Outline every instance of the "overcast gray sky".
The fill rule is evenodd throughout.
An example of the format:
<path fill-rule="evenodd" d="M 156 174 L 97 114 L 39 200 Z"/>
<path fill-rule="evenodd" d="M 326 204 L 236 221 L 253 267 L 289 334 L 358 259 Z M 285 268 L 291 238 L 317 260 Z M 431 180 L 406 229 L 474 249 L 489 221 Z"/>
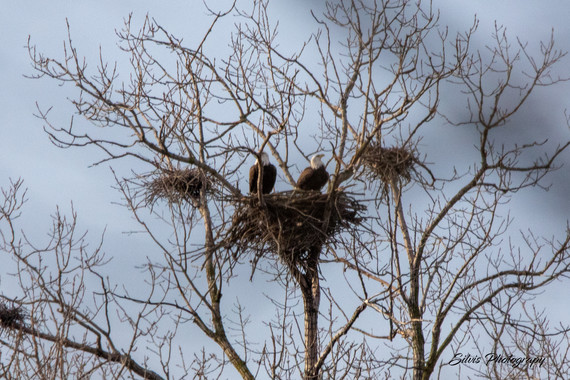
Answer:
<path fill-rule="evenodd" d="M 0 17 L 0 84 L 0 126 L 3 137 L 0 141 L 0 181 L 5 184 L 8 178 L 23 177 L 30 189 L 30 197 L 33 202 L 40 202 L 43 211 L 48 211 L 56 204 L 64 205 L 73 200 L 90 221 L 100 226 L 108 224 L 108 212 L 115 212 L 101 207 L 100 203 L 108 204 L 114 195 L 109 189 L 109 172 L 105 167 L 87 169 L 99 152 L 74 150 L 63 151 L 51 146 L 42 130 L 42 122 L 34 117 L 36 102 L 45 108 L 53 106 L 53 121 L 62 125 L 69 123 L 72 110 L 66 98 L 76 95 L 72 87 L 58 87 L 54 81 L 25 79 L 24 75 L 32 73 L 26 46 L 28 35 L 41 51 L 56 57 L 61 56 L 63 41 L 66 37 L 66 17 L 70 23 L 74 42 L 82 54 L 95 59 L 100 45 L 106 55 L 115 58 L 117 41 L 115 30 L 121 28 L 123 20 L 131 11 L 140 22 L 147 13 L 168 27 L 171 32 L 185 37 L 187 41 L 204 30 L 208 21 L 205 17 L 196 18 L 196 14 L 205 14 L 200 1 L 170 1 L 165 4 L 149 1 L 48 1 L 3 1 Z M 475 41 L 482 46 L 487 43 L 495 21 L 506 26 L 510 35 L 518 36 L 536 47 L 541 39 L 548 38 L 552 30 L 561 49 L 570 50 L 570 27 L 567 22 L 570 4 L 563 1 L 548 2 L 548 6 L 531 1 L 466 1 L 436 0 L 433 5 L 441 11 L 441 23 L 460 30 L 472 23 L 475 13 L 480 19 L 480 30 Z M 559 140 L 568 139 L 569 131 L 564 119 L 564 109 L 570 105 L 569 85 L 564 84 L 539 92 L 533 97 L 520 120 L 526 122 L 529 132 L 540 126 L 541 134 Z M 294 1 L 289 5 L 277 4 L 282 32 L 294 39 L 308 35 L 309 15 L 303 9 L 309 5 L 314 7 L 317 1 Z M 536 195 L 539 201 L 549 199 L 541 207 L 549 215 L 563 213 L 567 215 L 570 205 L 567 195 L 570 190 L 570 175 L 565 175 L 566 181 L 558 180 L 550 193 Z M 569 65 L 558 65 L 562 75 L 570 76 L 570 70 L 563 72 Z M 568 154 L 562 158 L 568 162 Z"/>
<path fill-rule="evenodd" d="M 62 57 L 62 44 L 67 35 L 66 18 L 70 22 L 73 41 L 81 54 L 96 59 L 99 47 L 110 58 L 119 59 L 115 31 L 121 28 L 130 11 L 140 23 L 147 13 L 168 28 L 170 32 L 190 40 L 201 33 L 208 24 L 209 19 L 193 17 L 204 12 L 201 1 L 118 1 L 114 0 L 62 1 L 16 1 L 0 0 L 0 186 L 5 187 L 11 178 L 23 177 L 29 190 L 29 203 L 25 216 L 28 229 L 40 232 L 47 228 L 50 214 L 58 204 L 68 211 L 71 201 L 79 213 L 81 224 L 97 235 L 107 228 L 107 250 L 129 251 L 117 259 L 116 264 L 127 264 L 145 244 L 130 235 L 128 244 L 124 244 L 122 232 L 136 228 L 128 211 L 111 203 L 119 200 L 118 192 L 112 189 L 113 181 L 108 165 L 89 168 L 102 154 L 96 150 L 62 150 L 51 145 L 42 129 L 42 121 L 34 117 L 37 102 L 43 109 L 53 106 L 52 121 L 63 126 L 68 124 L 73 111 L 67 99 L 76 96 L 74 87 L 60 87 L 52 80 L 30 80 L 23 76 L 33 74 L 26 46 L 28 35 L 43 53 L 56 57 Z M 495 21 L 506 26 L 510 35 L 519 37 L 538 49 L 539 40 L 547 39 L 552 31 L 560 49 L 570 51 L 570 1 L 472 1 L 436 0 L 433 5 L 441 11 L 441 23 L 453 29 L 463 29 L 472 23 L 476 13 L 480 20 L 480 30 L 475 41 L 482 49 L 487 42 Z M 568 151 L 559 162 L 567 165 L 551 179 L 553 186 L 550 192 L 525 191 L 511 203 L 522 227 L 549 234 L 563 231 L 570 213 L 570 155 Z M 552 88 L 539 89 L 521 114 L 513 121 L 521 124 L 528 135 L 547 137 L 554 141 L 568 141 L 570 134 L 563 111 L 570 108 L 570 83 L 564 83 Z M 295 0 L 275 4 L 281 19 L 282 33 L 293 39 L 307 37 L 312 30 L 307 29 L 309 15 L 303 10 L 320 2 Z M 570 77 L 570 59 L 568 56 L 559 67 L 561 76 Z M 459 142 L 464 136 L 462 131 L 450 131 L 447 138 Z M 120 169 L 129 170 L 122 163 L 115 163 Z M 454 108 L 455 104 L 445 104 L 444 107 Z M 569 311 L 566 303 L 562 310 Z"/>

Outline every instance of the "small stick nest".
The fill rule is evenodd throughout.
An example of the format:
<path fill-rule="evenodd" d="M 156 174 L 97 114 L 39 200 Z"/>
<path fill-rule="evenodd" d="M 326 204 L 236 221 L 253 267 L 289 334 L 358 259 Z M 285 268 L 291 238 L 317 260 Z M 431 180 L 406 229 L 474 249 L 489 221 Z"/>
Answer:
<path fill-rule="evenodd" d="M 17 328 L 23 325 L 26 315 L 22 308 L 18 306 L 14 306 L 10 307 L 4 303 L 0 303 L 0 328 L 8 329 L 12 329 Z"/>
<path fill-rule="evenodd" d="M 367 176 L 372 179 L 378 179 L 389 185 L 392 181 L 399 180 L 404 180 L 409 183 L 411 177 L 411 173 L 414 169 L 414 165 L 417 163 L 417 159 L 412 151 L 404 147 L 393 147 L 385 148 L 378 144 L 373 144 L 368 147 L 362 158 L 364 162 L 365 170 Z"/>
<path fill-rule="evenodd" d="M 160 174 L 144 184 L 147 191 L 147 203 L 152 204 L 158 199 L 164 199 L 173 203 L 178 203 L 184 200 L 189 201 L 198 199 L 200 196 L 200 191 L 204 185 L 207 191 L 211 188 L 209 181 L 198 169 L 168 169 L 162 168 Z"/>
<path fill-rule="evenodd" d="M 228 244 L 239 252 L 250 250 L 254 252 L 253 269 L 260 258 L 269 252 L 275 254 L 287 264 L 295 266 L 303 265 L 310 251 L 320 250 L 324 243 L 334 241 L 334 236 L 343 230 L 360 224 L 361 220 L 360 213 L 366 208 L 345 193 L 338 193 L 329 201 L 329 195 L 315 192 L 295 191 L 286 192 L 264 195 L 264 201 L 265 205 L 261 205 L 256 195 L 238 199 L 233 221 L 228 234 Z"/>

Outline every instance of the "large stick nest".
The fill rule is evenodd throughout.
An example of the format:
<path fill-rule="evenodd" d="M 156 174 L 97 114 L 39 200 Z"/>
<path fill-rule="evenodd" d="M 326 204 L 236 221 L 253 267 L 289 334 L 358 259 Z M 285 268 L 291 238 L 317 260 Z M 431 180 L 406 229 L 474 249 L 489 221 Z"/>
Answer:
<path fill-rule="evenodd" d="M 159 199 L 164 199 L 173 203 L 178 203 L 182 201 L 189 201 L 199 199 L 201 189 L 205 188 L 208 192 L 211 188 L 211 184 L 207 177 L 197 169 L 171 169 L 161 168 L 160 174 L 145 183 L 147 204 L 152 204 Z"/>
<path fill-rule="evenodd" d="M 392 181 L 402 181 L 409 182 L 415 165 L 418 161 L 412 150 L 402 147 L 391 147 L 385 148 L 378 144 L 371 144 L 364 153 L 362 159 L 364 163 L 365 171 L 366 175 L 372 179 L 378 179 L 389 185 Z"/>
<path fill-rule="evenodd" d="M 254 270 L 258 259 L 268 253 L 275 254 L 287 264 L 295 266 L 303 266 L 309 252 L 320 251 L 323 244 L 334 241 L 336 236 L 342 231 L 358 225 L 362 219 L 360 215 L 366 208 L 344 192 L 337 193 L 332 196 L 310 191 L 291 191 L 286 192 L 264 195 L 262 205 L 259 201 L 257 195 L 246 197 L 236 200 L 237 204 L 231 227 L 228 234 L 228 245 L 239 252 L 250 251 L 254 252 Z"/>
<path fill-rule="evenodd" d="M 0 305 L 0 329 L 13 329 L 22 326 L 26 318 L 26 314 L 21 307 L 17 306 L 9 306 L 2 302 Z"/>

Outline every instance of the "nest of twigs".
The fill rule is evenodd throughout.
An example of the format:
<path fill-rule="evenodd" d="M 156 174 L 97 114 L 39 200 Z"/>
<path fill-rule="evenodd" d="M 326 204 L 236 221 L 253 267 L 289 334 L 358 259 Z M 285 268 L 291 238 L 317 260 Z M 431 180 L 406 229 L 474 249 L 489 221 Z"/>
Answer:
<path fill-rule="evenodd" d="M 412 150 L 404 147 L 383 147 L 379 144 L 372 144 L 367 149 L 362 158 L 367 176 L 372 179 L 380 179 L 384 184 L 389 184 L 393 181 L 402 181 L 409 182 L 415 165 L 418 161 Z"/>
<path fill-rule="evenodd" d="M 356 226 L 362 221 L 361 214 L 365 208 L 348 194 L 340 192 L 329 199 L 329 194 L 301 191 L 291 191 L 265 195 L 262 205 L 256 195 L 242 198 L 238 200 L 232 224 L 228 236 L 228 244 L 239 252 L 250 251 L 254 252 L 254 270 L 256 262 L 267 253 L 275 254 L 288 265 L 298 266 L 303 264 L 310 252 L 319 252 L 324 243 L 334 242 L 335 236 L 343 230 Z"/>
<path fill-rule="evenodd" d="M 0 303 L 0 328 L 9 329 L 13 329 L 22 326 L 26 318 L 26 314 L 21 307 L 17 306 L 9 306 L 4 303 Z"/>
<path fill-rule="evenodd" d="M 207 192 L 211 187 L 208 178 L 197 169 L 169 169 L 161 168 L 160 174 L 145 183 L 147 199 L 147 203 L 152 204 L 159 199 L 163 199 L 173 203 L 178 203 L 182 201 L 189 201 L 199 199 L 201 189 L 205 188 Z"/>

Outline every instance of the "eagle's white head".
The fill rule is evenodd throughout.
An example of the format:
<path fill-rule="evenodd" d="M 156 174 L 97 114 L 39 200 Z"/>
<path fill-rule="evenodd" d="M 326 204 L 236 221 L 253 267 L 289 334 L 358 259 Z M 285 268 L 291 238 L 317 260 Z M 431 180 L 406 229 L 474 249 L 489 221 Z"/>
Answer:
<path fill-rule="evenodd" d="M 324 157 L 324 154 L 316 154 L 312 156 L 310 163 L 311 168 L 316 169 L 321 168 L 319 167 L 324 167 L 324 163 L 322 162 L 321 158 Z"/>
<path fill-rule="evenodd" d="M 261 160 L 261 164 L 264 166 L 269 165 L 269 157 L 267 153 L 266 152 L 262 152 L 260 155 Z"/>

